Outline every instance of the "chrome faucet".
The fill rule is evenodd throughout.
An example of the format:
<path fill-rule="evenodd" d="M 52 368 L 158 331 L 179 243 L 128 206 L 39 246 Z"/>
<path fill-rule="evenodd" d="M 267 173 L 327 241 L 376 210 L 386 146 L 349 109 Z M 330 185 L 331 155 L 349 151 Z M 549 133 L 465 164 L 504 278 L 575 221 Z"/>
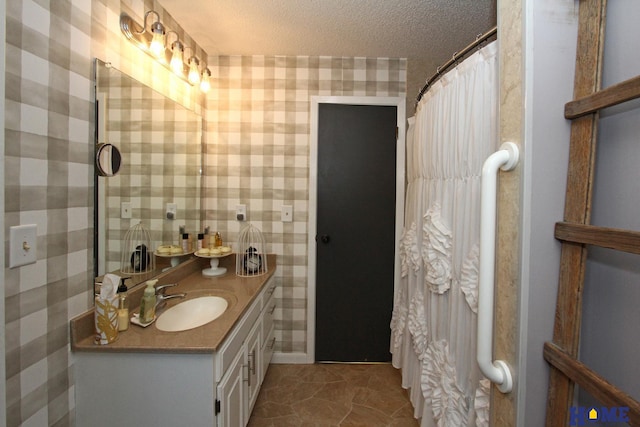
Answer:
<path fill-rule="evenodd" d="M 172 284 L 168 284 L 160 285 L 155 288 L 155 291 L 156 295 L 164 295 L 166 291 L 167 288 L 178 286 L 179 283 L 174 283 Z"/>
<path fill-rule="evenodd" d="M 166 300 L 176 298 L 184 298 L 186 297 L 186 293 L 179 293 L 177 294 L 166 295 L 164 294 L 160 294 L 156 296 L 156 303 L 155 308 L 156 312 L 163 308 L 166 304 Z"/>
<path fill-rule="evenodd" d="M 157 311 L 163 308 L 166 304 L 166 300 L 176 298 L 185 298 L 187 293 L 180 293 L 168 295 L 165 294 L 167 288 L 174 287 L 178 285 L 178 283 L 174 283 L 172 284 L 161 285 L 156 287 L 156 301 L 155 310 Z"/>

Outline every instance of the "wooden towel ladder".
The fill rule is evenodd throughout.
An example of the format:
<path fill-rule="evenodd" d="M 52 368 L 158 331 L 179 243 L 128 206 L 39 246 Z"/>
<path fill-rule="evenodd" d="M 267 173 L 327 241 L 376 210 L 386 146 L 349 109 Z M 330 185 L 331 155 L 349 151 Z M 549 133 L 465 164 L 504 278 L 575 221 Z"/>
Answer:
<path fill-rule="evenodd" d="M 640 232 L 593 226 L 590 222 L 599 110 L 640 97 L 640 75 L 601 91 L 602 56 L 606 10 L 606 0 L 580 0 L 578 39 L 574 88 L 574 101 L 565 104 L 565 117 L 572 120 L 571 128 L 569 161 L 564 216 L 564 221 L 556 224 L 555 237 L 561 241 L 561 258 L 553 340 L 544 344 L 544 357 L 551 366 L 546 415 L 546 426 L 569 426 L 574 384 L 578 384 L 606 407 L 629 407 L 629 421 L 632 426 L 640 426 L 640 403 L 607 381 L 577 359 L 579 347 L 583 286 L 587 254 L 586 245 L 593 245 L 636 254 L 640 254 Z"/>

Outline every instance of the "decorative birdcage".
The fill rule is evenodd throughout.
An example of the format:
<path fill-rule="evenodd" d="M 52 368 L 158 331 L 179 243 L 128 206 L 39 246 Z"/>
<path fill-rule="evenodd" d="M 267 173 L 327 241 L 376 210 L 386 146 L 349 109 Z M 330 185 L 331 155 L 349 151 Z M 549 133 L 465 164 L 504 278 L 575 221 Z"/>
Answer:
<path fill-rule="evenodd" d="M 141 222 L 131 227 L 126 233 L 121 252 L 121 272 L 124 274 L 140 274 L 155 270 L 155 258 L 153 254 L 153 250 L 151 244 L 151 240 L 149 232 Z"/>
<path fill-rule="evenodd" d="M 236 248 L 236 275 L 247 277 L 260 275 L 266 273 L 268 270 L 266 249 L 266 245 L 263 233 L 257 228 L 249 223 L 244 229 L 239 232 Z"/>

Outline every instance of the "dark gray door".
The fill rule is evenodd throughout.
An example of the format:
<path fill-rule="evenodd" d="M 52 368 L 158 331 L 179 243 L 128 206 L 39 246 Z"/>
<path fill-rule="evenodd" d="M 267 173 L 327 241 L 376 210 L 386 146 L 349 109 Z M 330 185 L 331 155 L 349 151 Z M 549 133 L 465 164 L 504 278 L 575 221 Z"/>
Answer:
<path fill-rule="evenodd" d="M 318 115 L 318 152 L 316 298 L 316 361 L 389 361 L 390 323 L 393 299 L 396 186 L 396 142 L 397 108 L 393 106 L 326 104 L 320 103 Z"/>

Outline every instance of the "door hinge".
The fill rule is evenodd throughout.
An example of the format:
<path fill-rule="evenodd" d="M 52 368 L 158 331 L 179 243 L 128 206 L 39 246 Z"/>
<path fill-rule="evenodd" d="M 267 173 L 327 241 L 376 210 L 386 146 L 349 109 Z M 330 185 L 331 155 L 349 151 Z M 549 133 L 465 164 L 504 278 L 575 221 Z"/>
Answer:
<path fill-rule="evenodd" d="M 215 415 L 219 414 L 221 411 L 221 404 L 220 400 L 216 399 L 215 402 Z"/>

